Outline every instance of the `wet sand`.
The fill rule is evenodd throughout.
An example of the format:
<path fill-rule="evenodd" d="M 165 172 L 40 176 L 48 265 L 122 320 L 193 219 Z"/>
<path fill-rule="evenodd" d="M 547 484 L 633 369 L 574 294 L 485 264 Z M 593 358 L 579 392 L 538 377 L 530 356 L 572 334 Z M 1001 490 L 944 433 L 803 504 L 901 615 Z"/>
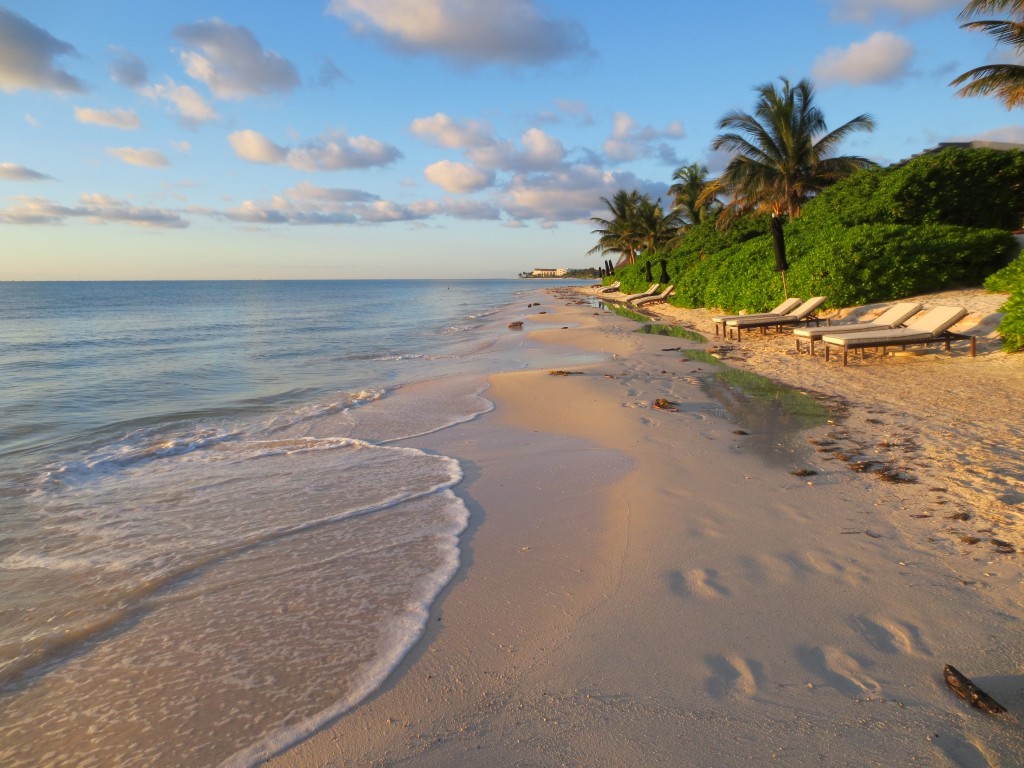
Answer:
<path fill-rule="evenodd" d="M 961 404 L 984 399 L 971 382 L 1019 394 L 1019 359 L 985 352 L 973 361 L 962 356 L 901 359 L 902 372 L 884 380 L 891 398 L 865 397 L 881 384 L 866 375 L 892 361 L 838 368 L 784 354 L 781 340 L 753 336 L 738 349 L 717 349 L 731 364 L 795 383 L 836 409 L 830 421 L 790 439 L 770 426 L 740 429 L 708 390 L 709 363 L 684 360 L 683 351 L 713 346 L 636 332 L 637 326 L 556 289 L 537 306 L 506 318 L 523 320 L 531 340 L 565 352 L 567 376 L 527 370 L 493 376 L 487 396 L 497 404 L 492 414 L 409 443 L 459 458 L 467 477 L 457 490 L 472 511 L 460 572 L 434 607 L 426 635 L 381 690 L 333 725 L 268 763 L 277 766 L 698 766 L 1024 765 L 1024 657 L 1019 628 L 1024 615 L 1021 558 L 990 543 L 1020 529 L 1007 510 L 971 504 L 968 519 L 951 518 L 984 492 L 960 495 L 983 482 L 1018 488 L 998 466 L 982 467 L 967 450 L 956 465 L 946 455 L 959 449 L 948 430 L 994 430 Z M 942 667 L 955 665 L 1010 710 L 997 718 L 969 707 L 943 684 Z M 900 402 L 910 365 L 950 371 L 932 394 L 961 405 L 937 410 L 927 401 Z M 855 443 L 858 451 L 881 453 L 918 481 L 896 483 L 849 467 Z M 1021 462 L 1016 444 L 1001 445 L 997 433 L 981 454 Z M 580 350 L 603 353 L 603 362 L 573 366 Z M 671 318 L 702 330 L 699 313 Z M 793 365 L 772 372 L 773 354 Z M 960 539 L 969 528 L 979 540 L 971 545 Z M 672 410 L 652 407 L 661 398 Z"/>

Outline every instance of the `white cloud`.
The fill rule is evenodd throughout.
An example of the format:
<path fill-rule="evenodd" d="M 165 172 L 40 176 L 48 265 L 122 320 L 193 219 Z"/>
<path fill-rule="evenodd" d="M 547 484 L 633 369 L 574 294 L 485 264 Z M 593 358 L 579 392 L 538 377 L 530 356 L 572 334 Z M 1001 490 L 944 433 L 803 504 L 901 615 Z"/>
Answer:
<path fill-rule="evenodd" d="M 156 101 L 166 101 L 172 105 L 182 123 L 190 127 L 195 127 L 201 124 L 219 119 L 219 115 L 202 97 L 199 93 L 189 86 L 177 84 L 168 76 L 163 84 L 151 84 L 139 89 L 142 94 Z"/>
<path fill-rule="evenodd" d="M 442 55 L 463 63 L 539 64 L 586 51 L 588 47 L 586 33 L 577 22 L 546 18 L 540 13 L 532 0 L 331 0 L 327 12 L 347 22 L 355 33 L 379 38 L 391 46 L 404 52 Z"/>
<path fill-rule="evenodd" d="M 140 120 L 134 111 L 123 109 L 118 109 L 106 111 L 83 107 L 75 107 L 75 119 L 82 123 L 116 128 L 124 130 L 134 130 L 140 127 Z"/>
<path fill-rule="evenodd" d="M 845 49 L 831 48 L 817 59 L 812 68 L 813 77 L 823 84 L 841 82 L 857 85 L 863 85 L 893 81 L 905 75 L 915 50 L 908 40 L 889 32 L 876 32 L 863 42 L 855 42 Z"/>
<path fill-rule="evenodd" d="M 674 121 L 660 131 L 650 126 L 639 128 L 634 118 L 623 112 L 616 112 L 613 116 L 613 125 L 611 134 L 602 146 L 606 155 L 613 160 L 622 162 L 652 155 L 657 151 L 664 156 L 666 149 L 655 146 L 655 142 L 665 139 L 680 139 L 685 137 L 685 130 L 680 122 Z"/>
<path fill-rule="evenodd" d="M 109 148 L 106 150 L 109 154 L 127 164 L 143 167 L 154 168 L 166 167 L 170 164 L 165 156 L 157 150 L 128 147 L 122 147 L 118 148 Z"/>
<path fill-rule="evenodd" d="M 1011 125 L 985 131 L 981 133 L 951 140 L 953 141 L 983 141 L 1005 143 L 1019 144 L 1024 145 L 1024 126 L 1016 125 Z"/>
<path fill-rule="evenodd" d="M 451 193 L 464 194 L 478 191 L 491 185 L 494 181 L 494 173 L 464 163 L 445 160 L 441 160 L 427 167 L 424 172 L 425 177 L 432 183 Z"/>
<path fill-rule="evenodd" d="M 310 171 L 332 171 L 367 168 L 387 165 L 401 157 L 401 152 L 395 147 L 365 136 L 346 137 L 340 135 L 313 139 L 298 147 L 290 148 L 279 146 L 260 133 L 250 130 L 233 132 L 228 138 L 237 156 L 252 162 L 271 164 L 286 164 L 297 170 Z"/>
<path fill-rule="evenodd" d="M 55 65 L 54 60 L 61 56 L 78 56 L 76 49 L 69 43 L 59 40 L 46 31 L 19 15 L 0 6 L 0 90 L 11 94 L 23 89 L 34 89 L 58 92 L 85 92 L 85 86 L 81 81 Z"/>
<path fill-rule="evenodd" d="M 6 163 L 0 163 L 0 180 L 23 181 L 28 181 L 51 180 L 52 177 L 17 164 L 4 162 Z"/>
<path fill-rule="evenodd" d="M 29 113 L 26 113 L 24 117 L 27 123 L 28 123 L 34 127 L 39 127 L 40 125 L 39 121 L 35 117 Z"/>
<path fill-rule="evenodd" d="M 186 45 L 199 50 L 181 51 L 180 58 L 189 76 L 206 84 L 217 98 L 238 100 L 257 95 L 263 95 L 274 92 L 288 92 L 298 85 L 299 79 L 295 67 L 287 60 L 272 51 L 265 51 L 252 33 L 245 27 L 231 25 L 215 18 L 208 21 L 179 26 L 174 31 L 175 36 Z"/>
<path fill-rule="evenodd" d="M 887 15 L 895 15 L 902 21 L 908 21 L 934 14 L 952 8 L 962 9 L 965 0 L 829 0 L 833 5 L 832 18 L 838 21 L 850 21 L 868 24 L 873 23 L 876 18 Z"/>
<path fill-rule="evenodd" d="M 175 212 L 160 209 L 137 207 L 103 194 L 87 194 L 80 197 L 78 205 L 73 207 L 62 206 L 45 198 L 16 197 L 17 204 L 10 208 L 0 210 L 0 222 L 11 224 L 59 224 L 74 218 L 83 218 L 94 224 L 119 223 L 152 228 L 186 228 L 189 224 Z"/>
<path fill-rule="evenodd" d="M 411 129 L 414 134 L 426 142 L 435 146 L 462 149 L 494 145 L 493 130 L 487 123 L 471 120 L 459 122 L 445 114 L 439 112 L 432 116 L 414 119 L 411 124 Z"/>

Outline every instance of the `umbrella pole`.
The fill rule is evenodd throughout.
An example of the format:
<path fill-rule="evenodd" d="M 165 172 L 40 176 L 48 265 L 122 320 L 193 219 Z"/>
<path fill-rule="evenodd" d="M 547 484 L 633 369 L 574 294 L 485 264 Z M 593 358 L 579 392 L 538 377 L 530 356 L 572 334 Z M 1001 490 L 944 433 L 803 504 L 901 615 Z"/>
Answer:
<path fill-rule="evenodd" d="M 784 298 L 788 299 L 788 289 L 786 279 L 786 271 L 781 271 L 782 280 L 784 291 Z"/>

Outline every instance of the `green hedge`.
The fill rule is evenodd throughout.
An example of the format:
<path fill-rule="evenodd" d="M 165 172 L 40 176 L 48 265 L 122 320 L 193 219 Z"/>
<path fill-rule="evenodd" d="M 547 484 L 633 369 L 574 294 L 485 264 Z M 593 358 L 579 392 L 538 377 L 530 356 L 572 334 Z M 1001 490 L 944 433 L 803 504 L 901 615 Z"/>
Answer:
<path fill-rule="evenodd" d="M 1004 339 L 1004 349 L 1009 352 L 1024 350 L 1024 255 L 1020 255 L 1017 259 L 1001 270 L 991 275 L 985 282 L 985 288 L 990 291 L 1011 293 L 1010 300 L 1001 308 L 1005 315 L 998 329 Z"/>

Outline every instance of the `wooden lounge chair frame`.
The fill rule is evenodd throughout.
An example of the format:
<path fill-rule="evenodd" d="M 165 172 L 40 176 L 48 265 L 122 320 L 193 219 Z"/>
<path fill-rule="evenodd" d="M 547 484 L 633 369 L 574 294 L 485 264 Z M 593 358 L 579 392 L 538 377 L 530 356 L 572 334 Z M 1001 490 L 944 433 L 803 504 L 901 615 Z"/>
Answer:
<path fill-rule="evenodd" d="M 793 329 L 797 353 L 802 353 L 802 341 L 808 341 L 810 355 L 815 355 L 815 341 L 826 335 L 836 335 L 866 331 L 874 331 L 890 329 L 900 327 L 908 320 L 923 309 L 920 303 L 906 302 L 895 304 L 889 307 L 872 320 L 843 323 L 832 325 L 827 320 L 825 328 L 818 326 Z"/>
<path fill-rule="evenodd" d="M 669 285 L 666 289 L 659 294 L 643 296 L 626 301 L 634 307 L 652 303 L 665 302 L 674 292 L 674 285 Z"/>
<path fill-rule="evenodd" d="M 795 297 L 787 299 L 769 312 L 718 316 L 712 316 L 715 336 L 719 335 L 721 329 L 721 335 L 725 336 L 725 324 L 730 320 L 741 318 L 766 317 L 773 316 L 784 316 L 798 307 L 802 303 L 802 299 Z"/>
<path fill-rule="evenodd" d="M 749 316 L 727 320 L 725 326 L 729 333 L 729 338 L 732 339 L 732 331 L 735 330 L 737 342 L 741 341 L 742 330 L 759 328 L 764 336 L 769 328 L 774 328 L 779 332 L 785 326 L 813 323 L 818 326 L 825 320 L 813 314 L 815 310 L 827 301 L 827 297 L 819 296 L 807 300 L 789 314 L 778 316 Z"/>
<path fill-rule="evenodd" d="M 904 350 L 909 346 L 923 345 L 927 347 L 934 343 L 942 343 L 947 352 L 951 351 L 951 341 L 968 341 L 970 358 L 976 357 L 976 337 L 948 330 L 967 315 L 967 311 L 960 308 L 959 313 L 950 316 L 944 328 L 930 334 L 924 330 L 920 331 L 919 335 L 902 338 L 895 332 L 913 330 L 913 325 L 892 330 L 893 335 L 887 338 L 884 331 L 878 332 L 866 332 L 863 338 L 858 338 L 859 334 L 853 334 L 846 336 L 837 336 L 833 341 L 827 336 L 822 337 L 825 347 L 825 357 L 826 363 L 830 358 L 830 346 L 837 346 L 843 349 L 842 364 L 845 368 L 848 363 L 848 354 L 850 350 L 862 350 L 872 348 L 881 349 L 884 356 L 888 347 L 898 347 Z M 946 307 L 935 307 L 932 311 L 954 309 Z M 916 321 L 926 322 L 928 312 Z"/>

